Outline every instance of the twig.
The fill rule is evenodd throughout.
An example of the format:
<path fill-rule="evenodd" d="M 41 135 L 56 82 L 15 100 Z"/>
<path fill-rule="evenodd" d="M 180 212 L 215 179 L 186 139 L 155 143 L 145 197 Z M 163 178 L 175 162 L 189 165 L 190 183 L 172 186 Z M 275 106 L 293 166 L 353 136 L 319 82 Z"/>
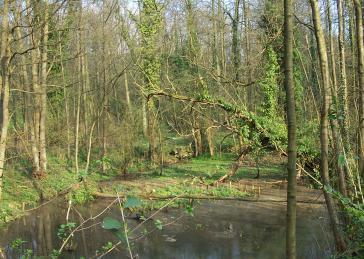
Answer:
<path fill-rule="evenodd" d="M 45 202 L 34 208 L 28 209 L 23 212 L 28 212 L 36 210 L 53 201 L 61 196 L 66 194 L 72 190 L 80 188 L 79 187 L 79 183 L 77 183 L 68 188 L 64 190 L 59 193 L 53 198 Z"/>
<path fill-rule="evenodd" d="M 172 199 L 156 211 L 144 221 L 140 224 L 135 227 L 135 228 L 130 231 L 132 233 L 138 229 L 146 222 L 150 219 L 151 219 L 163 209 L 182 196 L 182 194 L 177 196 L 170 198 Z"/>
<path fill-rule="evenodd" d="M 72 204 L 72 200 L 70 198 L 68 204 L 69 205 L 67 210 L 66 219 L 67 224 L 69 220 L 69 216 Z"/>
<path fill-rule="evenodd" d="M 115 199 L 103 210 L 98 214 L 95 216 L 91 216 L 91 217 L 87 219 L 74 229 L 68 236 L 64 241 L 61 246 L 59 250 L 57 251 L 60 253 L 62 252 L 69 239 L 73 236 L 74 233 L 79 231 L 84 224 L 92 220 L 94 220 L 104 214 L 113 204 L 117 202 L 118 199 Z"/>
<path fill-rule="evenodd" d="M 121 200 L 119 194 L 120 193 L 117 193 L 119 205 L 120 210 L 122 217 L 124 228 L 125 237 L 127 245 L 127 246 L 131 259 L 133 259 L 133 256 L 130 245 L 127 232 L 128 232 L 127 225 L 127 223 L 126 223 L 124 214 L 122 205 Z"/>
<path fill-rule="evenodd" d="M 150 216 L 144 221 L 142 222 L 129 232 L 132 233 L 139 228 L 146 222 L 152 218 L 159 212 L 164 208 L 168 206 L 170 204 L 179 197 L 177 196 L 172 199 L 160 208 L 154 213 Z M 108 250 L 96 258 L 100 259 L 109 253 L 122 243 L 123 242 L 119 241 L 115 244 Z"/>
<path fill-rule="evenodd" d="M 152 230 L 145 234 L 143 234 L 132 239 L 134 241 L 136 241 L 150 234 L 156 230 L 156 228 L 152 229 Z M 172 224 L 176 222 L 185 216 L 183 213 L 182 215 L 181 215 L 177 218 L 176 219 L 171 221 L 167 223 L 162 225 L 164 227 L 165 227 Z"/>

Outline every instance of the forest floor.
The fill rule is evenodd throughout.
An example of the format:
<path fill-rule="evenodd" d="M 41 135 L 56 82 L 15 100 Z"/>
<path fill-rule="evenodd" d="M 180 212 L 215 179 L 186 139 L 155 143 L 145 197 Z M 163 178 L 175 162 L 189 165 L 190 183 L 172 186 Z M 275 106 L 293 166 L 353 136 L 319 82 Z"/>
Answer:
<path fill-rule="evenodd" d="M 77 203 L 85 202 L 100 197 L 113 197 L 118 193 L 124 196 L 133 196 L 148 200 L 149 208 L 156 208 L 162 204 L 163 200 L 178 196 L 187 199 L 206 199 L 266 201 L 284 202 L 286 198 L 286 176 L 285 159 L 274 154 L 268 154 L 259 160 L 259 167 L 260 175 L 256 180 L 257 172 L 256 160 L 252 157 L 248 157 L 241 168 L 229 179 L 222 183 L 216 183 L 219 178 L 227 173 L 234 159 L 232 155 L 223 154 L 214 158 L 206 157 L 194 158 L 151 170 L 141 170 L 135 166 L 126 174 L 115 171 L 106 175 L 96 172 L 89 174 L 81 184 L 78 180 L 80 176 L 67 169 L 62 161 L 53 160 L 49 164 L 49 174 L 45 179 L 35 180 L 26 173 L 18 169 L 10 170 L 4 177 L 4 196 L 0 208 L 0 225 L 10 221 L 34 209 L 42 203 L 63 195 Z M 321 192 L 317 190 L 298 187 L 298 202 L 317 203 L 322 203 Z"/>
<path fill-rule="evenodd" d="M 248 158 L 234 176 L 223 182 L 218 182 L 218 179 L 227 173 L 232 162 L 231 157 L 222 156 L 213 159 L 208 157 L 202 158 L 194 158 L 190 160 L 165 167 L 162 171 L 159 169 L 148 172 L 126 174 L 110 181 L 103 181 L 99 183 L 99 191 L 94 195 L 100 197 L 115 197 L 117 192 L 123 195 L 140 197 L 148 200 L 162 200 L 166 198 L 178 197 L 192 199 L 242 200 L 251 201 L 286 202 L 286 175 L 285 160 L 276 156 L 268 155 L 260 161 L 259 169 L 260 173 L 259 178 L 257 178 L 257 167 L 254 159 Z M 322 191 L 307 188 L 307 184 L 301 182 L 297 189 L 297 198 L 298 202 L 307 203 L 323 203 Z"/>

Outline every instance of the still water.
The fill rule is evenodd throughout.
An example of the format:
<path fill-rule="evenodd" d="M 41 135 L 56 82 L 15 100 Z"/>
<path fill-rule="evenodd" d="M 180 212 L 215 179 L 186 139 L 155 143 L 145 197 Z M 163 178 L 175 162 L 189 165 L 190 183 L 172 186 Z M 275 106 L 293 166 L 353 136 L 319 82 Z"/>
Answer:
<path fill-rule="evenodd" d="M 135 258 L 160 258 L 177 259 L 206 258 L 211 259 L 224 258 L 284 258 L 285 246 L 285 203 L 268 202 L 212 201 L 202 201 L 196 206 L 193 217 L 178 209 L 171 209 L 158 214 L 153 220 L 149 221 L 130 237 L 135 238 L 140 237 L 142 229 L 155 230 L 151 233 L 132 242 L 132 250 Z M 7 228 L 0 231 L 0 246 L 4 248 L 7 258 L 19 258 L 20 252 L 12 250 L 9 245 L 13 240 L 20 238 L 26 242 L 22 244 L 23 251 L 31 248 L 36 256 L 47 256 L 51 254 L 52 250 L 60 248 L 60 243 L 57 233 L 60 225 L 65 223 L 68 205 L 66 201 L 59 200 L 42 207 L 28 215 L 10 224 Z M 323 205 L 315 205 L 299 204 L 298 208 L 297 229 L 297 238 L 298 258 L 328 258 L 333 250 L 326 211 Z M 74 236 L 68 251 L 63 252 L 61 258 L 94 258 L 96 250 L 100 250 L 103 245 L 111 240 L 114 244 L 117 240 L 113 234 L 102 228 L 100 223 L 105 216 L 121 219 L 120 211 L 116 205 L 109 209 L 100 217 L 85 224 L 84 230 L 77 232 Z M 101 199 L 88 204 L 71 209 L 70 221 L 77 223 L 96 215 L 107 207 L 111 200 Z M 128 258 L 126 248 L 122 246 L 108 254 L 103 258 Z M 161 230 L 155 229 L 155 222 L 158 218 L 163 224 L 175 222 L 166 226 Z M 139 222 L 131 218 L 136 214 L 130 213 L 128 223 L 129 228 L 135 227 Z M 177 222 L 173 221 L 182 216 Z"/>

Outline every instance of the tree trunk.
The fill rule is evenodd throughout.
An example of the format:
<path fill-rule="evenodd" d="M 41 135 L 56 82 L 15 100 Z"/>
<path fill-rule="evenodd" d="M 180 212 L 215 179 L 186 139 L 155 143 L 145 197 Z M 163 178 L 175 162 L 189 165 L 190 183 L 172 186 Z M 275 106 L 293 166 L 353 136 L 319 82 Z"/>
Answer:
<path fill-rule="evenodd" d="M 0 120 L 1 125 L 0 148 L 0 201 L 2 197 L 3 185 L 3 176 L 5 161 L 5 155 L 7 139 L 8 128 L 9 120 L 9 112 L 8 108 L 10 91 L 9 72 L 10 53 L 9 39 L 10 35 L 9 30 L 9 0 L 4 0 L 3 3 L 2 29 L 1 42 L 1 51 L 0 55 L 1 61 L 1 87 L 0 91 L 1 97 L 0 103 L 1 107 Z"/>
<path fill-rule="evenodd" d="M 42 14 L 43 14 L 43 26 L 42 37 L 41 72 L 41 86 L 40 107 L 40 111 L 39 144 L 39 148 L 40 156 L 39 154 L 40 169 L 41 177 L 46 173 L 47 167 L 46 144 L 46 127 L 47 105 L 47 76 L 48 48 L 47 49 L 48 41 L 48 2 L 47 0 L 43 3 L 44 7 Z"/>
<path fill-rule="evenodd" d="M 337 118 L 339 118 L 340 131 L 341 133 L 339 137 L 341 137 L 338 143 L 337 148 L 340 154 L 344 155 L 346 162 L 344 166 L 339 164 L 337 159 L 338 166 L 339 180 L 339 189 L 341 193 L 345 196 L 347 196 L 346 177 L 349 173 L 349 170 L 347 161 L 347 157 L 350 153 L 350 148 L 348 130 L 348 122 L 347 113 L 348 109 L 347 104 L 347 79 L 346 75 L 345 54 L 345 35 L 344 37 L 345 30 L 344 26 L 343 5 L 343 0 L 337 0 L 338 19 L 339 25 L 339 36 L 338 40 L 339 46 L 339 66 L 340 72 L 338 92 L 338 97 Z"/>
<path fill-rule="evenodd" d="M 239 38 L 239 10 L 240 0 L 235 0 L 234 7 L 234 14 L 232 18 L 232 51 L 234 68 L 235 80 L 239 82 L 240 75 L 239 77 L 240 57 Z"/>
<path fill-rule="evenodd" d="M 125 94 L 125 98 L 128 109 L 129 114 L 131 117 L 132 112 L 132 108 L 130 99 L 129 86 L 128 79 L 128 75 L 127 70 L 125 70 L 124 77 L 124 84 Z"/>
<path fill-rule="evenodd" d="M 288 136 L 288 162 L 287 166 L 288 170 L 287 203 L 286 240 L 286 258 L 292 259 L 296 258 L 296 184 L 297 186 L 296 177 L 296 158 L 297 154 L 296 149 L 296 122 L 295 99 L 294 81 L 293 60 L 293 5 L 292 0 L 284 0 L 284 44 L 285 48 L 284 63 L 285 79 L 284 83 L 286 92 L 287 118 Z"/>
<path fill-rule="evenodd" d="M 245 59 L 245 64 L 247 71 L 247 75 L 248 83 L 252 82 L 253 78 L 252 74 L 250 53 L 251 49 L 250 44 L 250 38 L 249 34 L 251 29 L 250 26 L 250 13 L 248 0 L 243 0 L 242 3 L 243 7 L 244 21 L 244 37 L 245 55 L 244 53 Z M 247 86 L 247 103 L 249 111 L 255 111 L 255 100 L 254 102 L 255 93 L 254 84 L 252 85 Z"/>
<path fill-rule="evenodd" d="M 338 103 L 338 107 L 340 120 L 339 120 L 343 142 L 343 145 L 345 149 L 346 154 L 349 154 L 350 150 L 350 145 L 348 131 L 348 120 L 347 116 L 348 108 L 347 100 L 348 96 L 347 85 L 347 80 L 345 60 L 346 56 L 345 52 L 345 30 L 344 26 L 345 26 L 343 11 L 343 0 L 337 0 L 338 19 L 339 25 L 339 36 L 338 40 L 339 46 L 339 63 L 340 73 L 338 93 L 339 94 Z"/>
<path fill-rule="evenodd" d="M 144 97 L 142 99 L 142 120 L 143 130 L 144 136 L 148 137 L 148 129 L 147 114 L 146 101 Z"/>
<path fill-rule="evenodd" d="M 77 103 L 76 111 L 75 134 L 75 164 L 76 174 L 80 173 L 79 172 L 79 162 L 78 158 L 79 154 L 80 125 L 81 109 L 81 97 L 83 89 L 84 91 L 86 78 L 84 62 L 84 51 L 82 30 L 81 25 L 82 27 L 82 3 L 80 0 L 77 4 L 78 20 L 79 20 L 78 25 L 77 44 L 78 60 L 78 64 L 77 68 L 79 82 L 77 90 Z M 86 119 L 84 116 L 84 120 L 85 126 L 86 124 Z M 87 131 L 86 126 L 85 127 L 85 134 Z M 85 108 L 84 110 L 84 114 L 85 116 Z"/>
<path fill-rule="evenodd" d="M 30 54 L 31 62 L 32 88 L 30 89 L 34 92 L 28 97 L 32 102 L 31 117 L 31 121 L 32 127 L 30 127 L 30 135 L 33 163 L 32 173 L 33 177 L 38 177 L 41 173 L 40 174 L 39 149 L 39 130 L 41 102 L 40 97 L 41 93 L 39 75 L 39 63 L 41 63 L 39 46 L 40 44 L 40 37 L 38 31 L 33 31 L 33 36 L 31 42 L 33 49 Z M 37 15 L 38 8 L 35 3 L 30 3 L 32 1 L 28 0 L 26 2 L 28 22 L 28 26 L 32 27 L 33 23 L 32 17 Z"/>
<path fill-rule="evenodd" d="M 62 78 L 63 91 L 64 105 L 64 110 L 65 114 L 64 114 L 66 121 L 66 126 L 67 144 L 67 159 L 71 159 L 71 150 L 70 131 L 69 115 L 68 96 L 68 92 L 66 86 L 65 71 L 63 61 L 63 54 L 62 45 L 60 39 L 58 39 L 60 43 L 59 44 L 59 53 L 61 58 L 60 62 Z"/>
<path fill-rule="evenodd" d="M 38 145 L 39 141 L 39 118 L 40 102 L 39 97 L 40 93 L 38 75 L 38 67 L 37 65 L 39 61 L 39 51 L 36 46 L 35 49 L 31 51 L 31 61 L 32 85 L 32 89 L 34 93 L 33 96 L 33 101 L 34 105 L 32 117 L 33 128 L 33 132 L 30 133 L 34 135 L 32 142 L 32 147 L 33 167 L 33 171 L 32 173 L 34 177 L 38 176 L 40 172 L 39 157 L 39 149 Z M 37 42 L 33 42 L 33 45 L 39 44 Z"/>
<path fill-rule="evenodd" d="M 364 62 L 363 29 L 362 8 L 360 0 L 353 0 L 354 2 L 355 13 L 356 27 L 357 41 L 358 61 L 357 70 L 358 68 L 359 94 L 359 127 L 358 129 L 360 142 L 359 140 L 359 172 L 362 178 L 364 178 Z"/>
<path fill-rule="evenodd" d="M 154 98 L 153 100 L 152 98 L 148 100 L 147 105 L 147 117 L 148 121 L 147 126 L 148 128 L 147 133 L 148 131 L 149 151 L 149 158 L 152 164 L 155 165 L 159 162 L 158 159 L 157 139 L 156 122 L 156 110 L 154 106 Z"/>
<path fill-rule="evenodd" d="M 213 157 L 214 157 L 215 152 L 215 148 L 213 139 L 214 135 L 214 128 L 215 127 L 211 126 L 206 129 L 206 134 L 209 150 L 210 156 Z"/>
<path fill-rule="evenodd" d="M 32 117 L 33 111 L 33 107 L 31 103 L 32 98 L 29 76 L 27 68 L 28 68 L 27 61 L 24 55 L 20 55 L 21 73 L 21 77 L 22 77 L 25 94 L 24 98 L 25 100 L 25 126 L 25 132 L 29 132 L 26 135 L 26 139 L 30 141 L 31 149 L 35 143 L 34 126 Z M 22 8 L 21 4 L 15 7 L 17 10 L 15 15 L 17 20 L 20 21 Z M 22 39 L 22 34 L 21 27 L 18 27 L 15 31 L 17 39 Z M 25 49 L 25 45 L 23 40 L 18 40 L 18 46 L 20 50 Z M 33 162 L 35 157 L 32 157 Z M 31 155 L 33 155 L 33 151 L 32 153 Z"/>
<path fill-rule="evenodd" d="M 339 133 L 339 106 L 337 102 L 338 98 L 337 92 L 338 92 L 336 71 L 335 54 L 333 37 L 332 32 L 332 24 L 331 5 L 331 1 L 329 0 L 327 2 L 327 14 L 328 22 L 329 40 L 329 44 L 331 63 L 331 97 L 330 106 L 332 110 L 329 112 L 336 114 L 336 119 L 330 119 L 330 124 L 331 124 L 333 143 L 335 152 L 335 165 L 337 170 L 338 176 L 339 189 L 341 193 L 345 196 L 347 195 L 346 186 L 345 174 L 344 169 L 344 165 L 338 162 L 343 150 L 342 139 L 341 135 Z"/>
<path fill-rule="evenodd" d="M 329 86 L 329 73 L 325 39 L 324 38 L 324 34 L 321 23 L 321 19 L 317 0 L 310 0 L 314 27 L 319 57 L 322 76 L 322 96 L 321 119 L 320 131 L 321 153 L 320 169 L 321 179 L 324 186 L 323 190 L 333 232 L 337 251 L 344 251 L 346 247 L 346 244 L 344 240 L 338 224 L 338 218 L 336 212 L 335 205 L 330 193 L 328 193 L 326 188 L 330 187 L 328 160 L 329 143 L 328 130 L 328 120 L 330 99 Z"/>

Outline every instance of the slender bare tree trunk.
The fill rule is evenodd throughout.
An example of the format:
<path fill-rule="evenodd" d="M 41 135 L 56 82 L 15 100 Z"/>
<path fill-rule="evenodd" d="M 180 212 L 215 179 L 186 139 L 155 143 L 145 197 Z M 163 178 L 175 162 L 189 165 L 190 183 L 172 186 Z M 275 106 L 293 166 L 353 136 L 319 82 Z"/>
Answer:
<path fill-rule="evenodd" d="M 1 62 L 1 87 L 0 92 L 1 98 L 0 102 L 1 108 L 0 117 L 1 121 L 0 152 L 0 201 L 2 197 L 3 185 L 3 177 L 5 161 L 5 155 L 7 139 L 8 128 L 9 120 L 9 112 L 8 107 L 10 95 L 9 68 L 10 56 L 9 39 L 10 35 L 9 30 L 9 0 L 4 0 L 3 3 L 2 21 L 1 50 L 0 54 Z"/>
<path fill-rule="evenodd" d="M 143 130 L 144 136 L 147 136 L 148 135 L 148 131 L 147 114 L 146 101 L 144 97 L 142 99 L 142 120 Z"/>
<path fill-rule="evenodd" d="M 81 86 L 82 84 L 81 93 L 82 109 L 83 131 L 83 135 L 85 150 L 88 145 L 87 134 L 89 131 L 89 122 L 91 113 L 91 109 L 88 108 L 93 106 L 92 105 L 87 95 L 90 89 L 90 84 L 88 68 L 87 61 L 87 55 L 85 43 L 85 28 L 83 16 L 83 11 L 82 1 L 79 2 L 79 14 L 80 18 L 79 27 L 79 34 L 80 52 L 79 50 L 81 65 L 80 69 L 81 73 Z"/>
<path fill-rule="evenodd" d="M 85 172 L 87 173 L 89 168 L 91 155 L 92 141 L 93 131 L 96 124 L 96 120 L 92 125 L 90 130 L 88 143 L 87 154 L 86 164 L 85 168 Z"/>
<path fill-rule="evenodd" d="M 41 175 L 45 174 L 47 169 L 46 143 L 46 127 L 47 105 L 47 76 L 48 70 L 47 72 L 48 54 L 48 21 L 49 17 L 48 8 L 48 0 L 43 3 L 44 4 L 43 15 L 44 19 L 43 22 L 42 43 L 41 66 L 41 89 L 40 110 L 39 145 L 40 159 L 39 157 Z"/>
<path fill-rule="evenodd" d="M 60 62 L 62 77 L 63 92 L 64 98 L 64 109 L 66 121 L 66 125 L 67 145 L 67 159 L 70 159 L 71 157 L 71 143 L 70 130 L 69 115 L 68 96 L 68 92 L 66 86 L 65 72 L 63 60 L 63 54 L 62 45 L 60 41 L 59 47 L 59 51 L 60 57 L 61 57 Z"/>
<path fill-rule="evenodd" d="M 34 133 L 34 127 L 32 119 L 32 115 L 31 94 L 30 83 L 28 71 L 27 69 L 28 67 L 25 55 L 20 55 L 20 64 L 21 76 L 23 81 L 23 85 L 25 92 L 24 100 L 25 108 L 24 112 L 25 118 L 25 131 L 30 133 L 26 135 L 30 140 L 31 146 L 35 144 Z M 14 3 L 14 8 L 16 8 L 15 15 L 16 19 L 20 24 L 21 20 L 21 13 L 22 7 L 20 3 L 18 6 Z M 22 38 L 22 34 L 21 27 L 17 27 L 15 31 L 16 36 L 17 40 Z M 20 50 L 25 49 L 25 45 L 23 40 L 18 40 L 18 46 Z"/>
<path fill-rule="evenodd" d="M 214 128 L 215 127 L 211 126 L 206 129 L 206 134 L 209 150 L 210 156 L 213 157 L 214 157 L 215 152 L 214 139 L 213 140 L 214 134 Z"/>
<path fill-rule="evenodd" d="M 77 11 L 79 16 L 78 19 L 78 27 L 77 42 L 78 62 L 77 66 L 78 70 L 78 76 L 79 82 L 77 90 L 77 100 L 75 128 L 75 166 L 76 174 L 80 173 L 79 172 L 79 162 L 78 158 L 79 154 L 79 143 L 80 127 L 81 105 L 81 96 L 85 81 L 83 80 L 85 79 L 83 63 L 83 58 L 84 52 L 83 54 L 82 37 L 81 27 L 82 19 L 82 2 L 78 0 L 77 5 Z"/>
<path fill-rule="evenodd" d="M 158 161 L 157 131 L 156 125 L 157 121 L 156 110 L 154 103 L 154 98 L 153 100 L 152 98 L 147 101 L 146 105 L 147 111 L 147 126 L 148 130 L 147 131 L 148 135 L 149 149 L 149 154 L 148 156 L 152 164 L 155 165 L 157 164 L 159 160 Z"/>
<path fill-rule="evenodd" d="M 240 62 L 240 58 L 239 37 L 239 20 L 240 22 L 239 15 L 239 10 L 240 0 L 235 0 L 234 5 L 234 14 L 232 18 L 232 56 L 234 67 L 235 81 L 239 81 L 240 76 L 239 72 Z"/>
<path fill-rule="evenodd" d="M 130 116 L 132 112 L 132 108 L 130 98 L 129 85 L 128 78 L 128 74 L 127 70 L 125 70 L 124 77 L 124 82 L 125 96 L 126 104 L 127 102 L 128 111 L 130 114 Z"/>
<path fill-rule="evenodd" d="M 252 82 L 252 78 L 251 59 L 250 55 L 251 50 L 250 41 L 250 13 L 249 4 L 248 0 L 242 0 L 243 9 L 244 21 L 244 32 L 245 60 L 245 64 L 247 71 L 247 75 L 248 83 Z M 254 105 L 255 105 L 254 99 L 255 93 L 254 85 L 249 85 L 247 88 L 247 104 L 250 111 L 254 111 L 255 109 Z"/>
<path fill-rule="evenodd" d="M 81 85 L 78 85 L 77 96 L 77 102 L 76 113 L 75 132 L 75 166 L 76 174 L 80 173 L 79 172 L 79 163 L 78 159 L 79 147 L 79 138 L 80 118 L 81 100 Z"/>
<path fill-rule="evenodd" d="M 338 101 L 338 97 L 337 92 L 338 91 L 336 70 L 335 53 L 334 42 L 332 32 L 332 24 L 331 5 L 331 1 L 329 0 L 327 2 L 327 16 L 328 20 L 329 40 L 329 44 L 331 67 L 331 99 L 330 104 L 331 108 L 336 115 L 339 113 L 337 99 Z M 345 174 L 344 169 L 344 165 L 339 162 L 339 157 L 343 150 L 342 139 L 339 133 L 339 127 L 338 118 L 329 120 L 331 125 L 333 142 L 335 153 L 335 165 L 337 170 L 338 176 L 339 189 L 342 194 L 346 196 L 347 195 L 346 186 Z"/>
<path fill-rule="evenodd" d="M 345 24 L 343 12 L 343 0 L 337 0 L 338 19 L 339 25 L 339 36 L 338 40 L 339 46 L 339 61 L 340 75 L 338 92 L 339 96 L 338 103 L 338 107 L 340 119 L 339 121 L 340 123 L 341 133 L 346 154 L 349 154 L 350 150 L 349 136 L 348 131 L 348 117 L 347 119 L 348 107 L 347 99 L 348 97 L 347 82 L 346 67 L 345 60 L 346 56 L 345 39 Z"/>
<path fill-rule="evenodd" d="M 296 123 L 295 100 L 293 68 L 293 5 L 292 0 L 284 0 L 284 40 L 285 52 L 284 59 L 285 81 L 284 81 L 286 92 L 287 114 L 288 138 L 288 176 L 287 199 L 286 243 L 286 258 L 292 259 L 296 258 L 296 184 L 297 186 L 296 177 L 296 158 L 297 154 L 296 149 Z"/>
<path fill-rule="evenodd" d="M 33 130 L 34 139 L 32 142 L 33 169 L 33 176 L 38 176 L 40 172 L 39 155 L 39 150 L 38 146 L 39 142 L 39 125 L 40 111 L 39 113 L 40 107 L 40 91 L 38 75 L 38 67 L 39 57 L 38 42 L 33 42 L 33 45 L 35 45 L 35 49 L 31 51 L 31 61 L 32 87 L 33 93 L 34 91 L 33 97 L 34 107 L 32 116 Z"/>
<path fill-rule="evenodd" d="M 314 26 L 317 45 L 319 55 L 322 78 L 322 96 L 321 119 L 320 135 L 321 149 L 321 160 L 320 169 L 321 179 L 324 186 L 324 194 L 332 228 L 334 236 L 337 251 L 344 251 L 346 247 L 346 244 L 344 240 L 338 224 L 338 218 L 336 212 L 335 205 L 330 193 L 328 193 L 326 188 L 330 186 L 329 176 L 328 155 L 329 148 L 328 125 L 329 106 L 330 102 L 329 73 L 325 39 L 321 23 L 320 10 L 319 12 L 318 0 L 310 0 L 311 5 L 313 22 Z"/>
<path fill-rule="evenodd" d="M 38 29 L 32 29 L 32 47 L 34 48 L 31 52 L 31 65 L 32 85 L 32 89 L 33 93 L 32 96 L 34 108 L 32 110 L 32 117 L 33 129 L 34 140 L 32 140 L 32 146 L 33 168 L 33 177 L 38 177 L 42 175 L 40 164 L 40 127 L 41 107 L 42 109 L 41 101 L 41 97 L 42 93 L 41 88 L 41 76 L 39 76 L 40 71 L 39 64 L 42 64 L 40 47 L 41 43 L 41 34 Z M 28 18 L 28 25 L 31 27 L 36 27 L 39 23 L 39 4 L 27 0 L 26 4 L 28 12 L 27 14 Z"/>
<path fill-rule="evenodd" d="M 355 24 L 355 9 L 353 5 L 353 1 L 345 1 L 345 5 L 347 12 L 349 16 L 348 20 L 348 24 L 350 51 L 350 62 L 348 65 L 352 71 L 357 71 L 357 62 L 356 49 Z M 357 73 L 350 73 L 351 77 L 351 83 L 347 86 L 350 86 L 350 90 L 351 94 L 348 100 L 348 104 L 355 104 L 350 106 L 350 108 L 354 106 L 357 101 L 358 97 L 358 90 L 357 92 L 358 84 Z M 356 111 L 355 113 L 348 113 L 348 119 L 350 125 L 350 121 L 356 121 L 358 116 Z M 352 146 L 352 152 L 357 151 L 359 146 L 356 144 Z"/>
<path fill-rule="evenodd" d="M 105 23 L 103 23 L 102 28 L 102 40 L 101 44 L 102 48 L 102 88 L 103 92 L 102 113 L 102 141 L 101 146 L 102 152 L 101 156 L 102 160 L 102 172 L 105 173 L 107 169 L 107 167 L 105 159 L 107 155 L 107 134 L 106 130 L 107 126 L 106 123 L 107 123 L 108 103 L 108 97 L 107 72 L 108 72 L 106 68 L 107 67 L 106 60 L 105 58 L 107 54 L 106 47 L 105 26 Z M 103 9 L 103 20 L 105 15 L 105 10 L 106 3 L 104 2 L 102 7 Z"/>
<path fill-rule="evenodd" d="M 359 173 L 364 180 L 364 46 L 363 39 L 364 41 L 363 33 L 363 29 L 362 8 L 360 0 L 353 0 L 354 2 L 355 13 L 356 27 L 357 41 L 358 61 L 358 65 L 357 70 L 358 68 L 359 91 L 360 91 L 359 96 L 359 140 L 360 138 L 359 147 L 359 155 L 360 159 L 359 166 Z"/>

